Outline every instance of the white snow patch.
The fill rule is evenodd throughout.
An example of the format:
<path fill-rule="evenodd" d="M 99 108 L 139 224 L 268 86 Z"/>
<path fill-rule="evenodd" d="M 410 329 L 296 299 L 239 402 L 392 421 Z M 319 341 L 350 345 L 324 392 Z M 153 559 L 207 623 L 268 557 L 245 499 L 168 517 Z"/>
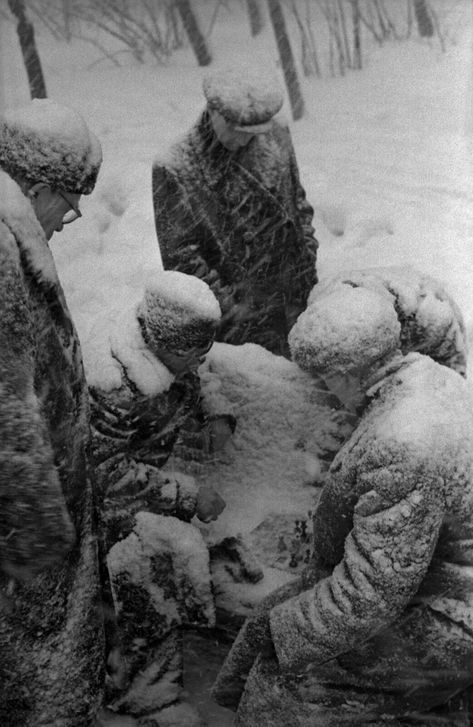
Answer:
<path fill-rule="evenodd" d="M 128 376 L 143 394 L 152 396 L 168 390 L 174 380 L 174 376 L 167 367 L 154 356 L 144 342 L 136 315 L 132 309 L 126 319 L 122 320 L 122 327 L 119 333 L 116 329 L 110 337 L 111 350 L 114 356 L 126 370 Z"/>
<path fill-rule="evenodd" d="M 210 382 L 210 407 L 217 401 L 219 412 L 229 411 L 235 416 L 237 423 L 236 430 L 223 451 L 216 454 L 215 460 L 205 464 L 197 476 L 199 480 L 213 486 L 225 500 L 227 507 L 215 522 L 207 527 L 209 538 L 248 533 L 268 515 L 275 512 L 293 514 L 295 518 L 307 515 L 307 511 L 313 509 L 318 489 L 308 485 L 307 462 L 314 464 L 325 447 L 335 446 L 332 436 L 339 427 L 332 420 L 333 413 L 327 404 L 322 403 L 325 392 L 321 391 L 317 382 L 294 363 L 270 353 L 254 343 L 236 346 L 215 342 L 200 370 L 204 400 L 207 404 L 207 382 Z"/>

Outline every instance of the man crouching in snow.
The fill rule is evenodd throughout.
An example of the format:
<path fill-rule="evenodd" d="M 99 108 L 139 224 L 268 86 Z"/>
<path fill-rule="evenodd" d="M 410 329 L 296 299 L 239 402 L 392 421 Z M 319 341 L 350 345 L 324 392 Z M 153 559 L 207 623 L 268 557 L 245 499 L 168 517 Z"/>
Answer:
<path fill-rule="evenodd" d="M 0 724 L 4 727 L 89 727 L 100 702 L 103 671 L 103 640 L 91 487 L 86 472 L 85 450 L 88 439 L 88 401 L 79 343 L 47 243 L 54 233 L 80 216 L 79 197 L 93 191 L 102 157 L 99 143 L 78 114 L 49 100 L 35 100 L 26 107 L 8 112 L 0 119 L 0 537 L 1 585 L 5 596 L 0 605 Z"/>
<path fill-rule="evenodd" d="M 402 324 L 386 287 L 337 282 L 315 292 L 306 311 L 300 316 L 288 339 L 294 359 L 302 368 L 322 376 L 337 396 L 360 414 L 358 426 L 332 462 L 314 517 L 314 557 L 306 577 L 278 597 L 276 592 L 259 621 L 252 624 L 261 650 L 249 674 L 239 706 L 236 724 L 248 727 L 333 725 L 469 725 L 462 693 L 473 683 L 473 548 L 473 400 L 467 383 L 458 373 L 420 353 L 401 354 Z M 242 651 L 237 641 L 223 669 L 224 674 Z M 214 692 L 217 699 L 225 681 L 221 674 Z"/>
<path fill-rule="evenodd" d="M 211 487 L 197 486 L 192 476 L 162 469 L 178 445 L 181 457 L 201 458 L 212 448 L 212 422 L 202 407 L 197 369 L 212 343 L 220 317 L 218 302 L 206 283 L 192 276 L 172 271 L 163 271 L 155 276 L 152 286 L 148 286 L 143 300 L 124 323 L 125 335 L 118 341 L 112 340 L 113 356 L 121 371 L 121 385 L 110 391 L 91 389 L 94 461 L 103 501 L 101 510 L 104 569 L 108 574 L 110 589 L 105 598 L 111 608 L 107 628 L 109 678 L 107 703 L 112 711 L 135 716 L 146 726 L 201 725 L 201 720 L 190 706 L 180 701 L 182 678 L 182 651 L 180 627 L 184 625 L 213 626 L 215 615 L 210 583 L 209 554 L 199 530 L 189 522 L 195 514 L 203 523 L 216 519 L 226 504 Z"/>

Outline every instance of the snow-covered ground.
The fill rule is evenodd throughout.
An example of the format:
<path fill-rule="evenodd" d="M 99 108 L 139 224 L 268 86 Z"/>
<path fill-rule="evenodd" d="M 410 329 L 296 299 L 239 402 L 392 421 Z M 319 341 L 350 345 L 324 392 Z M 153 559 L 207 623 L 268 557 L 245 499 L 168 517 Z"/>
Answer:
<path fill-rule="evenodd" d="M 441 280 L 460 305 L 473 343 L 473 217 L 472 0 L 443 0 L 436 3 L 449 30 L 445 53 L 441 53 L 438 41 L 427 42 L 416 39 L 366 48 L 364 69 L 339 78 L 301 78 L 307 108 L 304 118 L 291 126 L 303 183 L 316 212 L 315 224 L 320 246 L 318 272 L 321 280 L 345 268 L 410 263 Z M 207 70 L 197 67 L 189 48 L 176 54 L 166 66 L 131 64 L 116 67 L 86 42 L 58 43 L 37 26 L 38 44 L 50 96 L 79 110 L 102 142 L 105 159 L 95 192 L 80 203 L 84 216 L 51 241 L 57 266 L 82 344 L 88 381 L 105 387 L 113 385 L 118 370 L 110 352 L 110 341 L 119 341 L 129 330 L 126 321 L 160 264 L 151 203 L 151 166 L 154 156 L 164 151 L 176 135 L 186 131 L 203 107 L 201 80 Z M 268 24 L 262 36 L 251 40 L 242 3 L 232 0 L 222 4 L 212 34 L 213 65 L 246 62 L 250 58 L 281 73 L 271 29 Z M 3 102 L 10 107 L 28 101 L 28 89 L 13 24 L 2 21 L 0 28 L 0 78 L 3 82 Z M 235 499 L 221 521 L 238 530 L 245 513 L 242 504 Z M 215 364 L 233 371 L 227 347 L 214 352 Z M 274 364 L 275 380 L 291 364 L 280 362 Z M 267 380 L 271 380 L 271 356 L 263 357 Z M 220 712 L 212 724 L 222 727 L 225 719 Z M 237 368 L 243 357 L 240 350 L 233 363 Z M 202 1 L 202 12 L 212 5 Z M 260 368 L 255 386 L 262 381 Z M 287 512 L 287 502 L 279 511 Z"/>

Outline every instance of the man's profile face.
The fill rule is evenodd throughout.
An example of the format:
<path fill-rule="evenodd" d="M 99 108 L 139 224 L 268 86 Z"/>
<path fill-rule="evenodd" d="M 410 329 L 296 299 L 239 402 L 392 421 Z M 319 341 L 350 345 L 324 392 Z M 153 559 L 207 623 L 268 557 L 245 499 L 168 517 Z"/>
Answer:
<path fill-rule="evenodd" d="M 236 151 L 240 148 L 247 146 L 248 144 L 254 136 L 254 134 L 239 130 L 237 131 L 232 124 L 225 119 L 220 113 L 214 110 L 210 110 L 210 117 L 213 129 L 218 139 L 223 146 L 230 151 Z"/>
<path fill-rule="evenodd" d="M 192 348 L 185 351 L 174 351 L 161 347 L 154 347 L 153 352 L 168 369 L 176 376 L 196 371 L 204 359 L 211 345 L 200 348 Z"/>
<path fill-rule="evenodd" d="M 358 407 L 362 404 L 365 398 L 365 391 L 362 382 L 362 370 L 353 370 L 345 372 L 335 372 L 323 376 L 324 380 L 328 388 L 341 402 L 349 411 L 356 411 Z"/>
<path fill-rule="evenodd" d="M 32 193 L 31 198 L 37 219 L 44 231 L 47 240 L 50 240 L 53 234 L 62 230 L 65 222 L 64 218 L 71 210 L 71 203 L 77 207 L 81 195 L 77 194 L 67 193 L 67 197 L 62 193 L 51 189 L 47 184 L 37 184 L 31 189 Z"/>

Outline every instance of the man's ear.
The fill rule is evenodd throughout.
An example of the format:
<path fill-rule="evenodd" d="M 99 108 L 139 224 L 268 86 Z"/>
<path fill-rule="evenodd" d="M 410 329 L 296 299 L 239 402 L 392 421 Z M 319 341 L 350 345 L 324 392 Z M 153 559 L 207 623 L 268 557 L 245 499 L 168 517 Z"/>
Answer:
<path fill-rule="evenodd" d="M 49 185 L 43 182 L 38 182 L 34 184 L 28 189 L 27 195 L 29 199 L 34 199 L 39 195 L 41 191 L 50 189 Z"/>

